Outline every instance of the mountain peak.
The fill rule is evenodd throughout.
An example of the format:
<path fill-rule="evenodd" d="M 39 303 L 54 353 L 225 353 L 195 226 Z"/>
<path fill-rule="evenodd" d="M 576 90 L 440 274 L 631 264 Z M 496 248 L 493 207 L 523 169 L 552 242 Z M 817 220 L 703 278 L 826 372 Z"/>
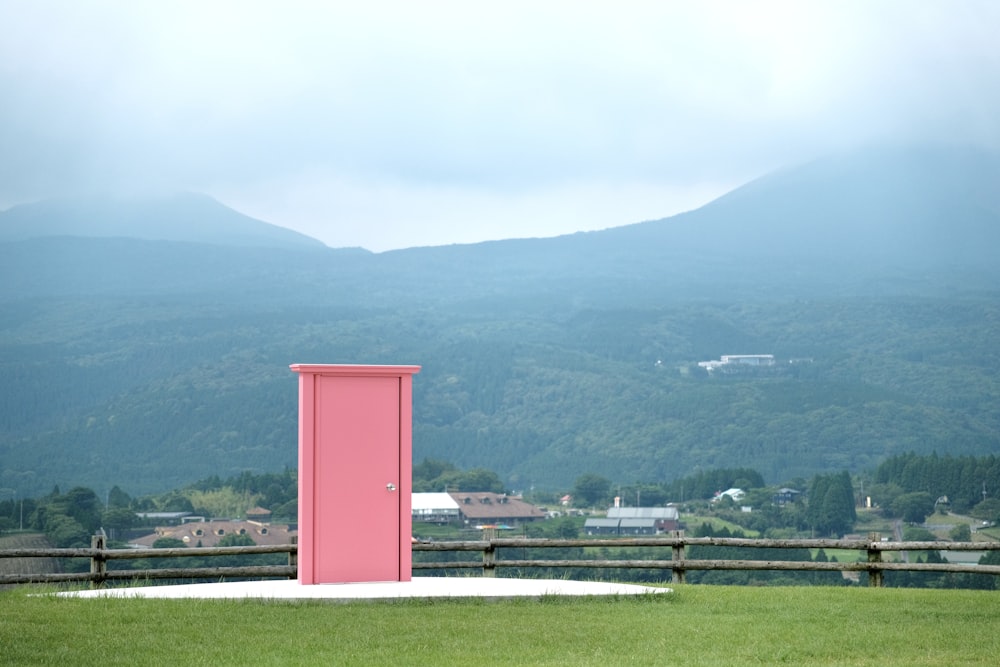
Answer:
<path fill-rule="evenodd" d="M 122 197 L 99 196 L 53 199 L 15 206 L 0 213 L 0 241 L 59 236 L 98 237 L 117 237 L 202 243 L 230 246 L 317 248 L 326 247 L 320 241 L 294 231 L 255 219 L 231 209 L 209 196 L 198 193 L 179 193 L 163 196 Z"/>
<path fill-rule="evenodd" d="M 619 228 L 635 242 L 637 236 L 657 240 L 682 250 L 730 252 L 739 257 L 852 257 L 870 260 L 995 264 L 994 251 L 1000 241 L 1000 202 L 996 187 L 1000 174 L 1000 155 L 969 149 L 951 149 L 928 147 L 876 148 L 825 157 L 798 166 L 782 169 L 754 180 L 695 210 L 669 218 Z"/>

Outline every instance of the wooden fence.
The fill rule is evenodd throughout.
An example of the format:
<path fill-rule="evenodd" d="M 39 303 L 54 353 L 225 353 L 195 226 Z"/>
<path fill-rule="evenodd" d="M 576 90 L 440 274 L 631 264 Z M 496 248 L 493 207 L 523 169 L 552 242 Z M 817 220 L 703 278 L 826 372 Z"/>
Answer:
<path fill-rule="evenodd" d="M 868 586 L 882 586 L 884 571 L 969 573 L 1000 575 L 1000 566 L 956 563 L 923 563 L 883 559 L 885 553 L 925 551 L 951 552 L 1000 550 L 1000 542 L 884 542 L 879 534 L 871 533 L 866 540 L 824 539 L 763 539 L 671 536 L 595 539 L 491 538 L 467 541 L 418 542 L 412 545 L 413 552 L 479 552 L 478 560 L 413 562 L 413 570 L 480 570 L 481 576 L 494 577 L 498 569 L 566 568 L 645 569 L 669 572 L 672 583 L 684 583 L 687 572 L 699 570 L 755 570 L 868 572 Z M 98 588 L 108 582 L 134 582 L 159 579 L 297 578 L 297 548 L 296 544 L 261 546 L 149 549 L 107 549 L 103 536 L 94 536 L 91 548 L 36 548 L 0 550 L 0 558 L 87 558 L 90 562 L 89 572 L 18 574 L 0 574 L 0 584 L 87 582 Z M 858 552 L 858 560 L 839 562 L 764 560 L 686 559 L 686 548 L 695 546 L 782 549 L 819 549 Z M 288 554 L 288 565 L 108 570 L 108 561 L 153 558 L 233 556 L 276 553 Z M 498 550 L 530 550 L 575 547 L 620 548 L 649 548 L 652 558 L 646 559 L 611 560 L 607 559 L 514 559 L 497 557 Z M 670 558 L 655 558 L 669 552 Z"/>
<path fill-rule="evenodd" d="M 497 538 L 479 541 L 414 544 L 414 551 L 478 551 L 482 553 L 482 561 L 438 563 L 413 562 L 413 569 L 481 568 L 483 576 L 494 576 L 497 568 L 569 568 L 654 569 L 671 572 L 672 583 L 684 583 L 688 570 L 754 570 L 867 572 L 869 586 L 882 586 L 884 571 L 944 572 L 1000 575 L 1000 565 L 987 565 L 952 563 L 920 563 L 904 561 L 885 561 L 883 554 L 889 552 L 938 551 L 987 551 L 1000 550 L 1000 542 L 897 542 L 883 541 L 878 533 L 871 533 L 867 540 L 824 539 L 765 539 L 671 536 L 601 539 L 539 539 Z M 693 546 L 772 549 L 816 549 L 857 551 L 861 560 L 837 562 L 711 559 L 687 559 L 685 549 Z M 647 547 L 670 551 L 670 559 L 632 559 L 628 560 L 582 559 L 517 560 L 496 558 L 496 551 L 501 548 L 516 549 L 557 548 L 562 547 L 594 547 L 617 548 Z"/>

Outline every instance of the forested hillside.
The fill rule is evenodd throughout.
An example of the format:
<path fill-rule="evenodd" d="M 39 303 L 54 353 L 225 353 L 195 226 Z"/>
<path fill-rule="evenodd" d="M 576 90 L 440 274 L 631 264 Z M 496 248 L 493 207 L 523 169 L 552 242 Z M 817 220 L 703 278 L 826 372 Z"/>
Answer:
<path fill-rule="evenodd" d="M 598 472 L 618 483 L 665 482 L 711 468 L 747 466 L 760 471 L 769 483 L 831 471 L 872 469 L 887 457 L 911 452 L 977 456 L 1000 451 L 1000 269 L 993 257 L 999 232 L 998 207 L 982 184 L 996 172 L 996 158 L 943 156 L 938 182 L 932 157 L 924 154 L 917 169 L 906 155 L 898 172 L 886 157 L 859 176 L 843 161 L 778 173 L 692 213 L 661 221 L 566 237 L 415 249 L 378 254 L 355 250 L 210 244 L 199 241 L 41 236 L 0 242 L 0 488 L 30 495 L 81 485 L 101 492 L 117 485 L 136 495 L 177 488 L 209 476 L 281 470 L 296 463 L 296 384 L 290 363 L 403 363 L 423 366 L 414 383 L 414 455 L 497 471 L 509 489 L 568 488 L 581 473 Z M 707 372 L 696 363 L 729 354 L 774 354 L 775 366 Z M 906 231 L 907 216 L 895 216 L 883 230 L 886 210 L 924 211 L 897 254 L 891 241 Z M 809 192 L 839 192 L 813 206 Z M 881 172 L 893 178 L 891 187 L 876 184 Z"/>

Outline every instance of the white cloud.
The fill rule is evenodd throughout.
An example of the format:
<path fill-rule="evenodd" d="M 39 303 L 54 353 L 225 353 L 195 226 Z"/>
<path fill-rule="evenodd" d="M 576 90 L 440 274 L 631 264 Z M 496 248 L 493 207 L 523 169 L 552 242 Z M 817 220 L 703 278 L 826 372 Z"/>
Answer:
<path fill-rule="evenodd" d="M 688 187 L 647 183 L 631 183 L 611 186 L 601 183 L 578 183 L 529 191 L 507 192 L 446 185 L 425 185 L 399 181 L 358 181 L 329 173 L 300 174 L 286 181 L 264 183 L 249 192 L 241 188 L 218 187 L 223 202 L 256 218 L 280 222 L 337 247 L 361 246 L 376 252 L 404 247 L 466 243 L 497 239 L 542 237 L 600 229 L 658 218 L 696 208 L 734 187 L 737 183 L 713 184 L 702 183 Z"/>
<path fill-rule="evenodd" d="M 331 244 L 383 248 L 471 240 L 532 228 L 540 235 L 619 224 L 667 215 L 720 188 L 826 151 L 869 141 L 929 140 L 978 143 L 1000 148 L 1000 51 L 993 45 L 1000 22 L 1000 4 L 987 0 L 944 3 L 929 0 L 843 1 L 547 3 L 389 2 L 343 3 L 229 1 L 152 3 L 5 0 L 0 6 L 0 86 L 6 92 L 0 114 L 0 207 L 39 197 L 90 190 L 177 188 L 206 191 L 273 222 L 304 229 Z"/>

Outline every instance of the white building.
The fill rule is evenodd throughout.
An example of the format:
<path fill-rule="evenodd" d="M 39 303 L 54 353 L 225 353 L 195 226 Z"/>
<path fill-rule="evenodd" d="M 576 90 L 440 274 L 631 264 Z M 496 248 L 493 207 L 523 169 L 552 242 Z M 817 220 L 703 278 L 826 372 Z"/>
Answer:
<path fill-rule="evenodd" d="M 722 355 L 719 360 L 706 361 L 698 362 L 698 366 L 704 368 L 710 372 L 722 366 L 771 366 L 775 365 L 775 357 L 771 354 L 753 354 L 751 355 Z"/>
<path fill-rule="evenodd" d="M 414 522 L 441 523 L 447 523 L 459 519 L 459 505 L 449 493 L 411 493 L 411 515 Z"/>

